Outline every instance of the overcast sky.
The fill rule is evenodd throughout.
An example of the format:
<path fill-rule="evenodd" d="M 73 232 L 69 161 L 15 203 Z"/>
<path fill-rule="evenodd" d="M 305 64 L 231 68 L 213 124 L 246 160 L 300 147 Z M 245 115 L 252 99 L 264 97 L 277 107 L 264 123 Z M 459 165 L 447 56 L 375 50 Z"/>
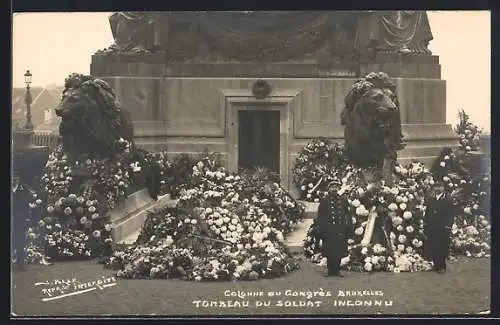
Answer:
<path fill-rule="evenodd" d="M 33 73 L 33 86 L 45 86 L 51 84 L 62 84 L 66 76 L 72 72 L 89 73 L 91 56 L 95 51 L 110 46 L 113 41 L 108 20 L 109 13 L 23 13 L 13 15 L 13 86 L 24 87 L 24 72 L 28 69 Z M 457 123 L 458 109 L 463 108 L 468 112 L 474 122 L 483 128 L 488 133 L 490 129 L 490 61 L 491 57 L 490 30 L 490 11 L 440 11 L 428 13 L 434 38 L 429 47 L 434 54 L 439 55 L 442 69 L 442 78 L 447 81 L 447 123 Z"/>

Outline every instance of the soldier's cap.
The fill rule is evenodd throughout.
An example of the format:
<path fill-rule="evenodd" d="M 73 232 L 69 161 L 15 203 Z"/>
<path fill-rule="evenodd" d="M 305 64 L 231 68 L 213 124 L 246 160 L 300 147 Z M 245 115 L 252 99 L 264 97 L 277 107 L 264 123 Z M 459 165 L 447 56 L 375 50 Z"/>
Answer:
<path fill-rule="evenodd" d="M 330 182 L 327 185 L 327 189 L 329 190 L 333 190 L 342 185 L 342 182 L 339 180 L 334 180 Z"/>

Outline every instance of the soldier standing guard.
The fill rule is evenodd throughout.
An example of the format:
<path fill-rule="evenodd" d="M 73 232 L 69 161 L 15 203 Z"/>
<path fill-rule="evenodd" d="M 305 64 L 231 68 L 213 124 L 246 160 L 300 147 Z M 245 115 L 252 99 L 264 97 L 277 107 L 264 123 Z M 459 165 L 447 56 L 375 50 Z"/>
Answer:
<path fill-rule="evenodd" d="M 161 169 L 156 159 L 152 159 L 154 160 L 151 162 L 149 170 L 147 172 L 146 180 L 145 180 L 148 192 L 148 193 L 153 200 L 156 201 L 158 200 L 158 195 L 160 194 L 161 190 Z"/>
<path fill-rule="evenodd" d="M 348 216 L 347 212 L 348 204 L 347 200 L 340 193 L 348 188 L 342 188 L 339 192 L 332 186 L 330 186 L 327 196 L 321 200 L 318 209 L 318 216 L 320 237 L 322 240 L 322 250 L 323 254 L 327 259 L 328 276 L 336 276 L 343 277 L 340 272 L 340 267 L 341 259 L 348 254 L 347 241 L 353 230 L 352 218 Z"/>
<path fill-rule="evenodd" d="M 455 210 L 453 204 L 450 194 L 446 193 L 444 184 L 440 181 L 435 184 L 434 193 L 429 197 L 426 210 L 426 227 L 425 231 L 427 235 L 427 243 L 434 266 L 433 270 L 439 273 L 445 273 L 446 269 L 446 259 L 449 253 L 450 243 L 450 234 L 455 214 Z"/>

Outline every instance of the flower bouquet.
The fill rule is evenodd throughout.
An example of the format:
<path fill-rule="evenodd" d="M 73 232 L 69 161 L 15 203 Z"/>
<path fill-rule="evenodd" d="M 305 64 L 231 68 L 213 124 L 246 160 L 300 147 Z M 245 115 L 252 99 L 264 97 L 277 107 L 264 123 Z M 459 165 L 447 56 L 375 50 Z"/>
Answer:
<path fill-rule="evenodd" d="M 110 254 L 112 241 L 111 234 L 111 225 L 109 221 L 109 211 L 115 207 L 116 202 L 126 198 L 133 174 L 139 170 L 132 168 L 139 163 L 133 161 L 134 156 L 130 151 L 130 144 L 125 139 L 117 139 L 116 144 L 118 151 L 117 156 L 105 159 L 90 156 L 83 154 L 77 158 L 70 160 L 65 153 L 62 145 L 58 147 L 51 153 L 42 177 L 40 189 L 30 206 L 32 210 L 32 223 L 28 231 L 27 261 L 39 261 L 43 255 L 53 260 L 90 258 Z"/>
<path fill-rule="evenodd" d="M 194 158 L 186 154 L 179 154 L 170 160 L 164 159 L 162 160 L 161 175 L 161 192 L 170 194 L 172 198 L 178 198 L 180 191 L 191 183 L 192 179 L 192 167 L 196 161 Z"/>
<path fill-rule="evenodd" d="M 272 175 L 260 170 L 253 174 L 248 173 L 242 176 L 227 172 L 216 160 L 213 155 L 204 156 L 192 166 L 192 180 L 188 187 L 181 190 L 177 207 L 163 209 L 150 214 L 143 227 L 135 245 L 122 251 L 116 251 L 105 265 L 118 271 L 117 275 L 126 278 L 142 277 L 151 278 L 177 278 L 196 281 L 222 281 L 242 279 L 251 280 L 281 276 L 298 268 L 298 264 L 292 259 L 284 244 L 284 237 L 303 216 L 304 208 L 291 198 L 289 194 L 278 185 Z"/>
<path fill-rule="evenodd" d="M 464 110 L 459 110 L 459 122 L 455 128 L 455 132 L 459 135 L 459 139 L 460 147 L 466 151 L 474 151 L 479 150 L 480 144 L 480 138 L 481 130 L 475 125 L 471 122 L 470 117 L 466 114 Z"/>
<path fill-rule="evenodd" d="M 329 139 L 320 137 L 313 140 L 309 143 L 298 153 L 294 167 L 292 171 L 294 182 L 300 193 L 300 199 L 312 202 L 318 202 L 326 192 L 328 184 L 332 181 L 337 181 L 339 177 L 339 173 L 346 164 L 346 161 L 342 146 L 334 142 Z"/>
<path fill-rule="evenodd" d="M 491 226 L 484 214 L 472 217 L 466 216 L 460 216 L 456 219 L 451 231 L 452 233 L 451 245 L 452 249 L 452 254 L 458 254 L 470 257 L 489 257 L 491 253 L 491 249 L 490 245 L 491 239 Z"/>

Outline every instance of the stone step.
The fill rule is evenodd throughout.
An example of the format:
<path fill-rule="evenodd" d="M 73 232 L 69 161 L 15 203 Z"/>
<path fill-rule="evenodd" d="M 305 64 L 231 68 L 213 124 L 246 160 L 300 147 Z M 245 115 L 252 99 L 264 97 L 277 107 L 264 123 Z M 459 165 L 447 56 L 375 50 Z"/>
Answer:
<path fill-rule="evenodd" d="M 135 243 L 141 231 L 141 229 L 138 229 L 138 230 L 126 237 L 119 242 L 119 244 L 123 244 L 130 245 Z"/>
<path fill-rule="evenodd" d="M 142 189 L 130 194 L 125 200 L 118 202 L 111 212 L 110 215 L 110 219 L 113 224 L 119 224 L 126 220 L 138 212 L 151 206 L 155 203 L 154 202 L 148 193 L 147 189 Z"/>
<path fill-rule="evenodd" d="M 312 224 L 313 224 L 314 220 L 313 218 L 304 219 L 297 224 L 295 230 L 285 238 L 285 246 L 289 249 L 292 254 L 298 253 L 299 254 L 303 252 L 303 243 L 309 229 Z"/>
<path fill-rule="evenodd" d="M 303 201 L 298 201 L 305 206 L 305 215 L 303 220 L 297 224 L 295 230 L 291 234 L 287 236 L 285 240 L 285 244 L 289 250 L 293 254 L 303 254 L 303 243 L 309 229 L 317 215 L 319 203 Z"/>
<path fill-rule="evenodd" d="M 305 206 L 305 214 L 304 218 L 307 219 L 312 219 L 316 218 L 318 209 L 319 203 L 303 201 L 297 201 L 301 203 Z"/>
<path fill-rule="evenodd" d="M 139 214 L 135 218 L 134 222 L 130 222 L 129 224 L 125 225 L 126 229 L 121 233 L 127 235 L 121 236 L 117 243 L 122 244 L 134 244 L 142 229 L 142 225 L 146 219 L 149 211 L 156 210 L 168 206 L 172 206 L 172 207 L 177 205 L 177 200 L 171 199 L 169 194 L 165 194 L 167 195 L 160 196 L 156 202 L 150 207 L 139 212 Z"/>
<path fill-rule="evenodd" d="M 176 201 L 171 199 L 169 194 L 160 196 L 156 202 L 152 200 L 134 210 L 134 212 L 127 214 L 123 211 L 123 215 L 118 217 L 118 213 L 115 213 L 115 217 L 112 216 L 112 222 L 113 226 L 112 235 L 115 243 L 122 243 L 126 238 L 128 242 L 136 233 L 140 232 L 142 225 L 146 219 L 149 211 L 156 208 L 167 205 L 175 205 Z M 131 205 L 129 202 L 125 205 Z"/>

